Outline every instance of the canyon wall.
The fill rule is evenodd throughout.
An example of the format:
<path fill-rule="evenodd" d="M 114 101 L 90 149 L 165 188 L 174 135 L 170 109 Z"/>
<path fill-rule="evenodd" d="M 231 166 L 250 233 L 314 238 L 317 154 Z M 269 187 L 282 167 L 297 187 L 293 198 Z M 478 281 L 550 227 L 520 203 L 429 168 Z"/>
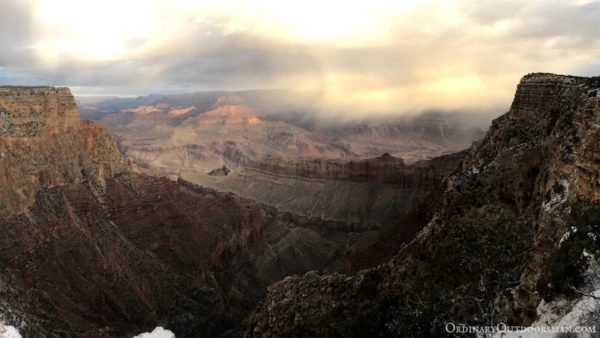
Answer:
<path fill-rule="evenodd" d="M 280 175 L 292 177 L 331 180 L 343 180 L 363 183 L 400 185 L 405 188 L 431 189 L 457 165 L 460 159 L 459 155 L 450 155 L 437 158 L 435 162 L 427 161 L 422 161 L 412 165 L 408 165 L 400 158 L 396 158 L 386 153 L 378 158 L 363 160 L 331 160 L 311 158 L 284 158 L 276 156 L 264 156 L 247 161 L 244 166 L 245 170 L 250 170 L 269 175 Z"/>
<path fill-rule="evenodd" d="M 504 324 L 511 325 L 527 325 L 537 318 L 536 309 L 542 299 L 549 301 L 559 296 L 582 297 L 573 291 L 590 261 L 580 259 L 586 254 L 600 250 L 597 225 L 600 221 L 599 141 L 600 137 L 600 78 L 586 78 L 545 74 L 529 74 L 522 79 L 509 112 L 495 120 L 484 139 L 472 147 L 457 169 L 445 181 L 443 194 L 426 227 L 419 232 L 415 240 L 401 247 L 398 254 L 384 264 L 349 275 L 309 273 L 302 277 L 290 277 L 269 287 L 267 298 L 257 310 L 246 335 L 261 337 L 296 336 L 391 336 L 404 337 L 447 336 L 446 323 L 464 323 L 475 326 Z M 578 239 L 566 238 L 564 232 L 573 227 L 578 229 Z"/>
<path fill-rule="evenodd" d="M 12 213 L 22 211 L 32 203 L 38 188 L 92 180 L 101 188 L 104 184 L 104 178 L 126 171 L 128 166 L 117 151 L 113 141 L 102 126 L 92 122 L 80 120 L 73 96 L 67 88 L 34 87 L 0 87 L 0 184 L 5 188 L 0 191 L 0 217 L 4 217 Z"/>
<path fill-rule="evenodd" d="M 230 173 L 226 176 L 214 177 L 201 172 L 181 172 L 178 176 L 201 185 L 223 191 L 227 191 L 276 207 L 280 210 L 308 216 L 350 223 L 362 223 L 365 228 L 376 226 L 380 227 L 404 216 L 431 193 L 439 194 L 442 181 L 458 164 L 465 155 L 464 151 L 406 165 L 402 159 L 386 155 L 374 159 L 358 160 L 329 160 L 314 158 L 285 158 L 274 155 L 247 159 L 241 167 L 233 166 Z"/>
<path fill-rule="evenodd" d="M 79 123 L 79 117 L 76 105 L 69 88 L 35 87 L 0 87 L 0 130 L 4 137 L 19 137 L 36 136 L 64 131 L 69 127 L 74 127 Z"/>

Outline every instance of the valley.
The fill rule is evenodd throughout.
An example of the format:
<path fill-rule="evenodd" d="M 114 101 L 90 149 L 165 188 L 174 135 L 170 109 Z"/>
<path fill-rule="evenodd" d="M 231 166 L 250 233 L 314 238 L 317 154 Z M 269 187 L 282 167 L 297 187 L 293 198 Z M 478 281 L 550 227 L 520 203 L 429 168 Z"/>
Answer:
<path fill-rule="evenodd" d="M 0 9 L 0 335 L 4 338 L 600 338 L 600 0 L 522 1 L 342 1 L 1 0 Z"/>
<path fill-rule="evenodd" d="M 131 162 L 135 170 L 143 173 L 183 179 L 208 187 L 237 194 L 283 210 L 308 216 L 347 222 L 367 222 L 377 227 L 404 214 L 437 185 L 456 165 L 461 158 L 441 155 L 464 149 L 483 134 L 477 126 L 461 126 L 456 118 L 431 115 L 384 122 L 349 122 L 339 125 L 316 120 L 295 120 L 293 111 L 304 109 L 292 93 L 282 92 L 292 98 L 282 99 L 270 92 L 255 91 L 235 93 L 203 93 L 169 96 L 154 96 L 102 101 L 86 107 L 86 113 L 104 123 L 116 137 L 119 149 Z M 212 171 L 227 167 L 228 175 L 208 175 Z"/>
<path fill-rule="evenodd" d="M 388 154 L 373 159 L 355 160 L 311 158 L 281 158 L 265 155 L 234 163 L 230 157 L 218 157 L 232 167 L 232 171 L 216 176 L 191 171 L 175 174 L 158 170 L 146 172 L 118 152 L 123 143 L 115 143 L 104 127 L 97 123 L 80 119 L 76 104 L 68 88 L 36 87 L 3 87 L 0 91 L 0 108 L 3 112 L 3 133 L 0 138 L 3 191 L 0 197 L 1 225 L 3 229 L 0 252 L 3 300 L 0 306 L 3 321 L 11 324 L 27 336 L 72 336 L 101 337 L 132 336 L 160 325 L 176 333 L 178 337 L 232 335 L 241 332 L 248 325 L 247 316 L 264 296 L 269 285 L 287 276 L 303 274 L 308 271 L 345 272 L 392 257 L 394 249 L 380 250 L 381 233 L 395 230 L 389 223 L 411 212 L 442 184 L 442 180 L 465 155 L 450 155 L 410 164 Z M 417 224 L 406 228 L 401 241 L 410 241 L 421 225 Z M 297 196 L 286 201 L 284 196 Z"/>

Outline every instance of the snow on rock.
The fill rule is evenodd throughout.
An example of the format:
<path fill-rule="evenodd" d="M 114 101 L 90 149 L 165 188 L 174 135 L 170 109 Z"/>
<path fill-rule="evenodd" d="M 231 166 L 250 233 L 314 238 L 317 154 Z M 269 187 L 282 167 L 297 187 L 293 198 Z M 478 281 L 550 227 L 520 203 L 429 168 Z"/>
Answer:
<path fill-rule="evenodd" d="M 19 332 L 18 329 L 12 326 L 6 326 L 0 323 L 0 338 L 22 338 L 22 337 Z"/>
<path fill-rule="evenodd" d="M 477 175 L 481 172 L 480 171 L 477 167 L 473 166 L 473 167 L 466 171 L 467 175 L 471 176 L 473 175 Z"/>
<path fill-rule="evenodd" d="M 590 314 L 597 313 L 600 309 L 600 305 L 598 300 L 592 297 L 600 298 L 600 288 L 591 293 L 593 297 L 588 296 L 583 296 L 578 302 L 574 304 L 572 310 L 563 317 L 560 320 L 556 325 L 557 326 L 573 327 L 584 324 L 586 319 Z"/>
<path fill-rule="evenodd" d="M 558 189 L 552 189 L 550 199 L 543 202 L 542 204 L 542 208 L 546 213 L 550 214 L 554 214 L 560 206 L 566 204 L 569 195 L 572 191 L 569 181 L 565 180 L 560 180 L 557 184 Z"/>
<path fill-rule="evenodd" d="M 143 333 L 132 338 L 175 338 L 175 334 L 171 331 L 167 330 L 160 326 L 157 326 L 152 332 L 148 333 L 149 332 Z"/>
<path fill-rule="evenodd" d="M 547 303 L 542 301 L 537 309 L 539 317 L 537 321 L 532 324 L 532 326 L 545 326 L 566 327 L 585 326 L 595 324 L 588 322 L 590 315 L 600 312 L 600 277 L 600 266 L 595 257 L 584 249 L 582 255 L 589 259 L 590 265 L 586 273 L 586 284 L 584 288 L 585 295 L 573 301 L 569 301 L 563 298 L 556 299 Z"/>
<path fill-rule="evenodd" d="M 586 273 L 586 290 L 584 290 L 586 294 L 575 302 L 570 312 L 563 316 L 557 324 L 559 326 L 575 326 L 584 324 L 589 318 L 591 314 L 598 313 L 600 310 L 600 265 L 593 254 L 591 254 L 584 249 L 581 255 L 588 259 L 590 265 Z"/>
<path fill-rule="evenodd" d="M 561 238 L 559 242 L 559 248 L 562 244 L 562 243 L 569 239 L 572 233 L 576 233 L 578 229 L 575 227 L 573 226 L 565 232 Z"/>
<path fill-rule="evenodd" d="M 504 332 L 492 334 L 491 338 L 533 338 L 555 336 L 555 334 L 543 333 L 535 332 L 535 328 L 563 328 L 590 327 L 597 324 L 589 321 L 591 315 L 596 314 L 600 312 L 600 265 L 593 254 L 583 250 L 582 255 L 590 260 L 590 265 L 586 273 L 586 283 L 581 290 L 586 294 L 575 300 L 569 300 L 563 297 L 559 297 L 549 302 L 542 300 L 537 309 L 538 319 L 530 326 L 526 332 Z M 576 337 L 591 337 L 590 333 L 579 333 Z M 571 229 L 571 232 L 576 232 L 578 229 Z"/>

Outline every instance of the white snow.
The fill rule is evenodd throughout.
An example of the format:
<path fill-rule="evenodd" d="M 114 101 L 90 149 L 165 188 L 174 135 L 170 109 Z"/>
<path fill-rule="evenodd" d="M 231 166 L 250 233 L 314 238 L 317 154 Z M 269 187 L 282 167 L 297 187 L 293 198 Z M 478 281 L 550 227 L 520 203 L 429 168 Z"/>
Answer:
<path fill-rule="evenodd" d="M 586 293 L 592 296 L 582 296 L 573 306 L 570 312 L 563 316 L 557 324 L 559 326 L 573 326 L 582 325 L 586 321 L 590 314 L 597 313 L 600 309 L 600 265 L 593 254 L 584 249 L 581 255 L 588 259 L 590 264 L 586 272 L 587 285 L 584 286 Z"/>
<path fill-rule="evenodd" d="M 511 332 L 497 333 L 490 336 L 493 338 L 531 338 L 555 336 L 555 334 L 533 332 L 535 328 L 561 328 L 592 327 L 594 323 L 588 323 L 590 315 L 600 312 L 600 300 L 594 297 L 600 297 L 600 265 L 593 255 L 584 249 L 582 255 L 590 260 L 590 265 L 586 273 L 586 285 L 583 286 L 581 291 L 592 297 L 584 295 L 578 299 L 572 301 L 565 298 L 558 298 L 547 303 L 542 300 L 537 309 L 538 315 L 538 319 L 528 328 L 531 332 Z M 591 337 L 590 333 L 578 333 L 577 337 Z M 567 233 L 577 231 L 577 229 L 570 229 Z M 597 333 L 600 328 L 596 327 Z"/>
<path fill-rule="evenodd" d="M 588 296 L 584 296 L 573 306 L 572 310 L 563 317 L 560 320 L 555 326 L 573 327 L 575 326 L 582 325 L 588 315 L 594 313 L 600 309 L 600 305 L 598 300 Z M 600 297 L 600 288 L 590 294 L 595 297 Z"/>
<path fill-rule="evenodd" d="M 171 331 L 167 330 L 160 326 L 157 326 L 152 332 L 148 333 L 149 332 L 143 333 L 132 338 L 175 338 L 175 334 Z"/>
<path fill-rule="evenodd" d="M 556 182 L 563 188 L 561 192 L 557 192 L 553 190 L 551 192 L 550 199 L 542 203 L 542 208 L 547 214 L 551 215 L 555 213 L 562 206 L 568 201 L 568 197 L 571 193 L 570 185 L 569 181 L 564 179 Z"/>
<path fill-rule="evenodd" d="M 470 176 L 477 175 L 481 172 L 480 171 L 476 166 L 474 166 L 472 167 L 466 171 L 466 174 Z"/>
<path fill-rule="evenodd" d="M 22 338 L 22 337 L 19 332 L 18 329 L 12 326 L 6 326 L 0 323 L 0 338 Z"/>
<path fill-rule="evenodd" d="M 575 227 L 573 226 L 565 232 L 561 238 L 559 242 L 559 247 L 560 247 L 562 243 L 568 239 L 572 233 L 576 233 L 578 229 Z"/>

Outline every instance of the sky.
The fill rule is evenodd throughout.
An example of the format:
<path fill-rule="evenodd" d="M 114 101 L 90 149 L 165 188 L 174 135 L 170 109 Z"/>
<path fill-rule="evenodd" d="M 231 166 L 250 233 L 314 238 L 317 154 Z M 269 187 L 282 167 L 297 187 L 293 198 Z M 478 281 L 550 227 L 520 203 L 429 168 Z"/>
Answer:
<path fill-rule="evenodd" d="M 548 72 L 589 76 L 600 74 L 600 2 L 583 0 L 543 1 L 499 0 L 495 1 L 461 0 L 451 1 L 351 0 L 231 0 L 209 1 L 187 0 L 1 0 L 0 5 L 0 84 L 70 86 L 75 95 L 108 95 L 127 96 L 160 93 L 278 88 L 319 92 L 322 108 L 344 114 L 405 114 L 434 109 L 482 112 L 508 109 L 518 80 L 529 72 Z"/>

